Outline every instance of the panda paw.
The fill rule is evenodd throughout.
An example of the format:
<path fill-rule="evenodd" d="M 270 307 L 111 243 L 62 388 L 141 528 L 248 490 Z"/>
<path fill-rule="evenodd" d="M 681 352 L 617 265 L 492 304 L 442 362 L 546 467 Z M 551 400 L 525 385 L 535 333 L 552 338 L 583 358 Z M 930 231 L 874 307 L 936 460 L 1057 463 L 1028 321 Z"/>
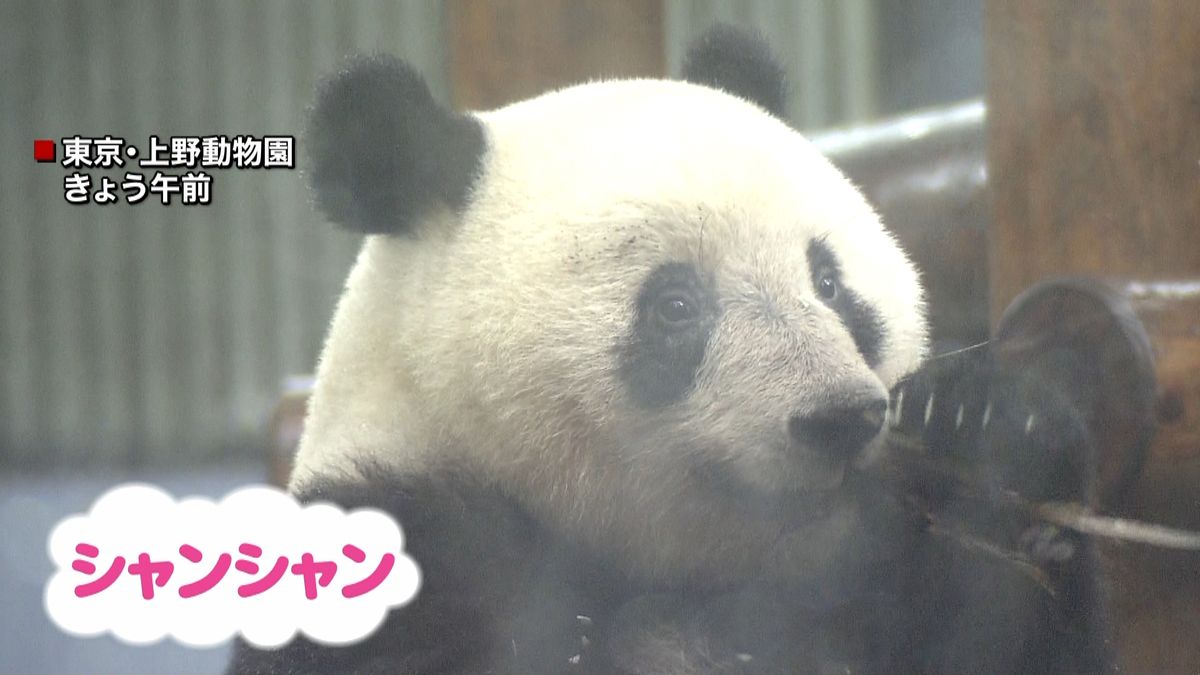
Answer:
<path fill-rule="evenodd" d="M 1037 523 L 1026 528 L 1019 536 L 1018 543 L 1020 550 L 1039 566 L 1054 565 L 1061 565 L 1069 562 L 1075 557 L 1078 548 L 1075 534 L 1048 523 Z"/>

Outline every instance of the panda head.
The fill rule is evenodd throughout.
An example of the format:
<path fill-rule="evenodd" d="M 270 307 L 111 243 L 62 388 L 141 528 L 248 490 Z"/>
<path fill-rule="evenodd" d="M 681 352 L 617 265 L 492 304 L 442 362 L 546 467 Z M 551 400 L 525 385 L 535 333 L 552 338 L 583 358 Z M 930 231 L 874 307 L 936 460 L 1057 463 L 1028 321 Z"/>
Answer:
<path fill-rule="evenodd" d="M 398 60 L 376 57 L 354 61 L 323 86 L 313 111 L 310 130 L 311 176 L 318 204 L 333 221 L 369 234 L 342 297 L 323 354 L 292 487 L 369 459 L 404 473 L 455 467 L 482 474 L 552 522 L 631 555 L 655 569 L 674 568 L 671 536 L 703 537 L 707 527 L 726 542 L 731 529 L 759 532 L 739 506 L 750 496 L 763 501 L 830 494 L 881 427 L 888 388 L 920 363 L 925 347 L 924 310 L 916 272 L 856 188 L 781 118 L 781 72 L 760 43 L 726 30 L 704 38 L 686 60 L 685 81 L 627 80 L 586 83 L 488 112 L 457 114 L 437 106 L 420 77 Z"/>

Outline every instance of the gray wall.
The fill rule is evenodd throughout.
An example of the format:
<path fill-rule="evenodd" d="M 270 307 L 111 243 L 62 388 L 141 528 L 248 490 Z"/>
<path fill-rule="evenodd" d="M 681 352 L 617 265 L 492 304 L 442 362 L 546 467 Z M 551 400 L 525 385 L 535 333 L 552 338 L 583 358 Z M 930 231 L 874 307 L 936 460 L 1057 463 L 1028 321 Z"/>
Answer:
<path fill-rule="evenodd" d="M 332 230 L 309 209 L 298 171 L 214 170 L 212 206 L 165 206 L 150 199 L 138 205 L 70 206 L 63 199 L 63 166 L 33 163 L 31 148 L 33 138 L 114 134 L 146 151 L 148 135 L 296 134 L 317 74 L 328 72 L 346 52 L 381 48 L 408 57 L 428 75 L 436 95 L 447 96 L 441 4 L 430 2 L 316 2 L 219 0 L 215 2 L 31 2 L 0 3 L 0 51 L 3 154 L 0 167 L 0 469 L 196 461 L 255 448 L 285 374 L 311 371 L 328 317 L 358 238 Z"/>

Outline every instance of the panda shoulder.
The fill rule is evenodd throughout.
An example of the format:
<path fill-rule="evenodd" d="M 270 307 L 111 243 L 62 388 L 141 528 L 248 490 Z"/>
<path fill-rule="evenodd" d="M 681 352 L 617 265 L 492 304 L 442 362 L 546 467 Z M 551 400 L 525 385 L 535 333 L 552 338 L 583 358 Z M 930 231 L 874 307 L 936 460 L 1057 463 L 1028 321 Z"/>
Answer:
<path fill-rule="evenodd" d="M 381 626 L 364 641 L 344 647 L 329 647 L 299 636 L 280 649 L 260 649 L 237 639 L 227 675 L 338 672 L 465 672 L 472 663 L 488 662 L 491 646 L 488 641 L 505 601 L 528 575 L 529 551 L 536 550 L 540 530 L 510 499 L 466 472 L 452 470 L 403 475 L 385 467 L 359 464 L 354 474 L 326 474 L 307 482 L 295 496 L 303 503 L 332 503 L 346 510 L 370 509 L 385 512 L 397 522 L 404 535 L 404 553 L 415 561 L 421 572 L 421 587 L 412 602 L 390 612 Z M 446 631 L 457 631 L 451 639 Z"/>
<path fill-rule="evenodd" d="M 424 569 L 437 569 L 441 579 L 449 578 L 478 579 L 480 555 L 486 555 L 492 568 L 510 559 L 515 565 L 523 558 L 529 545 L 541 536 L 540 528 L 515 501 L 493 486 L 469 472 L 452 468 L 411 474 L 402 474 L 381 465 L 359 464 L 354 475 L 327 475 L 316 477 L 306 483 L 295 496 L 303 503 L 330 502 L 348 511 L 367 508 L 384 512 L 395 520 L 403 531 L 405 552 Z M 425 576 L 424 585 L 439 584 L 439 579 Z"/>

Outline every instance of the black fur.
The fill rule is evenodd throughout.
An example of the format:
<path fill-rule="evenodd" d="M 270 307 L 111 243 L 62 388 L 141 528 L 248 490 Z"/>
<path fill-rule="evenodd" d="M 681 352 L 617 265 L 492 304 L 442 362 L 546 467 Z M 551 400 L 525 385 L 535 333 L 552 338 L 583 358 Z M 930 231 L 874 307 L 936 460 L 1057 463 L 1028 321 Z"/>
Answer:
<path fill-rule="evenodd" d="M 452 469 L 404 479 L 377 469 L 364 471 L 365 480 L 328 480 L 308 488 L 303 499 L 332 501 L 348 508 L 371 506 L 392 513 L 404 529 L 406 551 L 422 568 L 423 586 L 412 604 L 392 611 L 382 627 L 364 642 L 349 647 L 324 647 L 300 638 L 279 650 L 261 651 L 239 642 L 229 672 L 242 673 L 649 673 L 679 666 L 706 673 L 1101 673 L 1112 671 L 1094 553 L 1087 538 L 1025 522 L 987 503 L 929 490 L 924 493 L 940 526 L 956 522 L 1001 547 L 1024 551 L 1041 580 L 1011 562 L 967 546 L 927 526 L 923 510 L 910 508 L 911 490 L 869 474 L 852 474 L 830 513 L 798 511 L 796 526 L 808 551 L 824 565 L 795 560 L 796 574 L 767 565 L 762 576 L 739 586 L 647 586 L 625 577 L 619 564 L 542 525 L 518 503 L 484 480 Z M 1026 440 L 1025 452 L 1004 452 L 1015 435 L 1025 437 L 1021 410 L 1027 404 L 991 369 L 944 370 L 939 366 L 906 383 L 911 392 L 940 391 L 953 411 L 950 393 L 976 389 L 1000 397 L 992 405 L 1007 409 L 974 437 L 983 454 L 957 449 L 951 428 L 941 425 L 925 437 L 934 457 L 957 451 L 964 465 L 1001 489 L 1019 489 L 1029 499 L 1086 494 L 1091 454 L 1085 446 L 1062 447 L 1085 438 L 1070 432 Z M 822 519 L 836 512 L 853 525 L 851 536 L 820 536 Z M 1047 468 L 1054 481 L 1024 479 Z M 670 637 L 668 644 L 654 644 L 653 635 Z"/>
<path fill-rule="evenodd" d="M 835 297 L 828 299 L 822 298 L 826 304 L 836 311 L 851 334 L 864 360 L 873 368 L 878 365 L 885 328 L 882 320 L 873 307 L 850 288 L 843 283 L 838 260 L 826 243 L 820 239 L 815 239 L 808 245 L 807 254 L 814 289 L 818 288 L 823 278 L 828 277 L 833 279 L 837 288 Z"/>
<path fill-rule="evenodd" d="M 280 650 L 257 650 L 239 641 L 229 673 L 535 673 L 568 672 L 568 660 L 583 650 L 583 638 L 602 643 L 606 615 L 631 589 L 610 566 L 539 526 L 521 507 L 495 489 L 465 473 L 451 471 L 401 480 L 380 469 L 366 468 L 367 480 L 328 480 L 311 485 L 301 496 L 302 501 L 329 501 L 347 508 L 374 507 L 392 514 L 404 529 L 405 551 L 422 569 L 422 588 L 413 603 L 391 612 L 384 624 L 364 642 L 348 647 L 324 647 L 299 637 Z M 607 673 L 606 662 L 589 651 L 588 667 L 572 672 Z"/>
<path fill-rule="evenodd" d="M 692 386 L 717 318 L 716 303 L 694 267 L 684 263 L 668 263 L 658 267 L 644 281 L 637 297 L 632 335 L 619 352 L 620 375 L 635 402 L 643 407 L 654 408 L 682 400 Z M 658 302 L 677 298 L 689 303 L 695 315 L 692 320 L 669 324 L 663 321 L 656 309 Z"/>
<path fill-rule="evenodd" d="M 990 487 L 1005 486 L 1017 493 L 1047 501 L 1091 503 L 1095 479 L 1092 443 L 1085 417 L 1057 379 L 1036 366 L 1017 371 L 998 368 L 987 345 L 937 358 L 897 385 L 893 404 L 904 391 L 903 405 L 893 410 L 895 431 L 920 439 L 936 461 L 968 470 Z"/>
<path fill-rule="evenodd" d="M 405 63 L 391 56 L 358 57 L 322 85 L 312 110 L 307 137 L 311 166 L 311 181 L 318 207 L 333 221 L 360 232 L 390 234 L 408 230 L 415 220 L 438 205 L 461 208 L 466 202 L 479 170 L 486 143 L 482 127 L 473 117 L 454 114 L 437 105 L 423 79 Z"/>
<path fill-rule="evenodd" d="M 771 114 L 781 119 L 786 119 L 786 101 L 787 95 L 784 71 L 760 36 L 726 25 L 717 25 L 699 38 L 690 48 L 683 63 L 682 76 L 686 81 L 719 89 L 757 104 Z"/>
<path fill-rule="evenodd" d="M 1008 504 L 1012 494 L 1030 503 L 1051 502 L 1091 503 L 1094 490 L 1096 458 L 1084 418 L 1060 389 L 1063 383 L 1041 371 L 999 368 L 986 346 L 936 359 L 896 386 L 893 397 L 894 437 L 919 438 L 938 474 L 912 477 L 904 492 L 920 499 L 945 536 L 953 528 L 1023 556 L 1044 574 L 1046 587 L 1013 578 L 1016 565 L 989 556 L 979 561 L 1006 574 L 1011 579 L 998 584 L 989 572 L 973 573 L 958 564 L 947 567 L 946 583 L 957 587 L 960 599 L 943 631 L 939 659 L 961 672 L 993 672 L 1112 673 L 1114 661 L 1099 562 L 1093 542 L 1086 536 L 1038 521 Z"/>

